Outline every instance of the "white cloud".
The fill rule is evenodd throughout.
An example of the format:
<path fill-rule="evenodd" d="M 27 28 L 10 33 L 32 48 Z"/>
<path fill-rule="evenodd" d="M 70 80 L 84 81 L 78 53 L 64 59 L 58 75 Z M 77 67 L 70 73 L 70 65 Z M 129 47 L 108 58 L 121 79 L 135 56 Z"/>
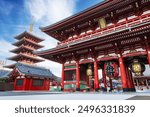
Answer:
<path fill-rule="evenodd" d="M 1 44 L 0 49 L 0 60 L 6 61 L 5 60 L 9 57 L 13 55 L 13 54 L 8 51 L 11 50 L 14 48 L 11 43 L 2 39 L 0 41 L 0 46 Z M 11 61 L 7 61 L 7 64 L 11 63 L 9 62 Z"/>
<path fill-rule="evenodd" d="M 25 7 L 29 13 L 34 19 L 35 23 L 37 23 L 41 25 L 42 26 L 46 26 L 61 20 L 72 15 L 73 15 L 75 9 L 76 1 L 78 0 L 26 0 L 25 3 Z M 38 29 L 35 29 L 34 31 L 36 35 L 45 39 L 45 41 L 40 44 L 43 44 L 45 47 L 42 49 L 49 49 L 57 46 L 57 40 L 54 39 L 47 35 L 43 33 Z M 57 63 L 51 61 L 45 60 L 47 61 L 37 64 L 44 67 L 50 68 L 53 73 L 58 76 L 61 76 L 61 65 Z"/>
<path fill-rule="evenodd" d="M 25 6 L 29 12 L 32 17 L 33 15 L 34 20 L 37 21 L 42 22 L 43 25 L 48 25 L 50 24 L 58 21 L 72 15 L 74 11 L 76 3 L 76 0 L 26 0 L 25 2 Z"/>

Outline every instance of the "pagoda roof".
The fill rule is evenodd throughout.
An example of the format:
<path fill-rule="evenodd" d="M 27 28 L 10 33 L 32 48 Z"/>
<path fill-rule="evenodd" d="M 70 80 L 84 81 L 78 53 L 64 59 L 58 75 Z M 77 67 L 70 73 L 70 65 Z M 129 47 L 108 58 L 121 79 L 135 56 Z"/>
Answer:
<path fill-rule="evenodd" d="M 35 62 L 40 62 L 45 61 L 36 57 L 34 57 L 21 53 L 12 57 L 8 58 L 9 60 L 18 61 L 19 61 L 21 57 L 29 59 L 34 61 Z"/>
<path fill-rule="evenodd" d="M 19 40 L 23 38 L 24 37 L 30 37 L 35 39 L 39 42 L 41 42 L 45 40 L 41 38 L 40 38 L 29 32 L 25 31 L 24 32 L 14 37 Z"/>
<path fill-rule="evenodd" d="M 21 45 L 21 46 L 12 50 L 9 51 L 15 53 L 20 53 L 22 49 L 23 50 L 24 49 L 30 51 L 34 51 L 34 49 L 27 47 L 23 45 Z"/>
<path fill-rule="evenodd" d="M 15 68 L 16 63 L 10 65 L 6 65 L 3 67 L 11 69 Z"/>
<path fill-rule="evenodd" d="M 99 17 L 105 15 L 109 12 L 113 11 L 115 9 L 123 7 L 124 5 L 128 5 L 133 2 L 138 1 L 136 0 L 127 0 L 129 1 L 125 0 L 105 0 L 85 10 L 67 18 L 56 23 L 45 27 L 40 27 L 41 30 L 51 36 L 60 41 L 62 41 L 66 39 L 67 38 L 62 39 L 59 35 L 58 37 L 54 36 L 56 32 L 61 30 L 63 31 L 68 28 L 70 27 L 71 28 L 86 21 L 88 21 L 92 19 L 96 16 L 99 15 Z"/>
<path fill-rule="evenodd" d="M 10 71 L 6 70 L 0 69 L 0 79 L 9 78 Z"/>
<path fill-rule="evenodd" d="M 33 45 L 37 47 L 37 49 L 44 47 L 44 46 L 29 40 L 25 38 L 24 38 L 12 44 L 15 46 L 20 46 L 24 44 L 26 42 Z"/>
<path fill-rule="evenodd" d="M 56 81 L 58 77 L 57 77 L 48 69 L 41 67 L 36 66 L 34 65 L 30 65 L 22 63 L 18 63 L 20 62 L 16 63 L 15 69 L 16 67 L 17 71 L 18 69 L 21 74 L 32 76 L 35 77 L 41 77 L 45 78 L 56 79 Z"/>

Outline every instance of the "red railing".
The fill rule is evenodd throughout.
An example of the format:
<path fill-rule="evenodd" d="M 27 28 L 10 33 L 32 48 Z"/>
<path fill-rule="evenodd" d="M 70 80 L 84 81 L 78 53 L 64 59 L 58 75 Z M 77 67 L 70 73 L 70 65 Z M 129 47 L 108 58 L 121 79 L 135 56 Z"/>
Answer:
<path fill-rule="evenodd" d="M 97 36 L 96 37 L 111 33 L 115 31 L 117 31 L 125 29 L 129 27 L 133 27 L 133 26 L 141 24 L 141 23 L 150 22 L 150 13 L 148 14 L 142 15 L 142 16 L 130 19 L 126 21 L 119 22 L 119 23 L 115 25 L 115 24 L 110 25 L 112 26 L 107 26 L 106 28 L 95 30 L 91 32 L 89 32 L 85 34 L 80 35 L 77 37 L 71 38 L 66 40 L 59 44 L 60 46 L 62 45 L 66 45 L 71 43 L 74 42 L 82 40 L 90 39 L 89 38 L 93 37 Z"/>

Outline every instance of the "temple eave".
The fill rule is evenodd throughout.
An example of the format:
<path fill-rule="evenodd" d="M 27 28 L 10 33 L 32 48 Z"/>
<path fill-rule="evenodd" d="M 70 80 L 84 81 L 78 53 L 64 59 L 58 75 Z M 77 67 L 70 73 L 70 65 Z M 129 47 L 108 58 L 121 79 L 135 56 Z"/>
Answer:
<path fill-rule="evenodd" d="M 8 68 L 11 69 L 15 68 L 16 63 L 14 64 L 4 66 L 4 68 Z"/>
<path fill-rule="evenodd" d="M 45 40 L 34 35 L 29 32 L 26 31 L 22 33 L 16 36 L 15 35 L 15 39 L 18 39 L 19 40 L 26 36 L 28 36 L 35 39 L 39 42 L 41 42 Z"/>

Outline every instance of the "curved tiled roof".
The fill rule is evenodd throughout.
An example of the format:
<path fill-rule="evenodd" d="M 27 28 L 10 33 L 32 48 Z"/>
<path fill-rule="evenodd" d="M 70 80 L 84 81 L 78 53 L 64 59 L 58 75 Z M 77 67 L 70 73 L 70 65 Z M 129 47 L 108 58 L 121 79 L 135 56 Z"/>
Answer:
<path fill-rule="evenodd" d="M 16 66 L 16 67 L 19 71 L 20 72 L 23 74 L 38 77 L 48 78 L 57 80 L 58 76 L 57 78 L 49 69 L 44 68 L 31 65 L 21 63 L 17 63 Z"/>
<path fill-rule="evenodd" d="M 29 32 L 25 31 L 24 32 L 16 36 L 15 38 L 19 40 L 24 37 L 27 36 L 31 37 L 35 39 L 39 42 L 45 41 L 44 40 L 44 39 L 36 36 L 36 35 L 33 34 Z"/>
<path fill-rule="evenodd" d="M 0 70 L 0 79 L 5 78 L 9 78 L 10 71 L 4 70 Z"/>

